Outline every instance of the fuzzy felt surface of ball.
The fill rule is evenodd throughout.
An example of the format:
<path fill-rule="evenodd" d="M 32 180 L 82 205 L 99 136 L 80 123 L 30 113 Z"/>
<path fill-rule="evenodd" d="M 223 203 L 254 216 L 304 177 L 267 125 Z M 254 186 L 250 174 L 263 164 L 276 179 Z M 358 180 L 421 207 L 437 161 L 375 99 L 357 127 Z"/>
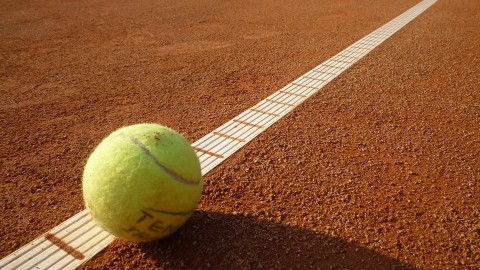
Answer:
<path fill-rule="evenodd" d="M 115 131 L 103 140 L 89 157 L 85 166 L 82 181 L 82 187 L 85 204 L 96 223 L 111 234 L 123 239 L 136 242 L 146 242 L 162 238 L 176 231 L 193 213 L 200 199 L 203 183 L 200 164 L 197 155 L 186 139 L 170 128 L 156 124 L 138 124 L 121 128 Z"/>

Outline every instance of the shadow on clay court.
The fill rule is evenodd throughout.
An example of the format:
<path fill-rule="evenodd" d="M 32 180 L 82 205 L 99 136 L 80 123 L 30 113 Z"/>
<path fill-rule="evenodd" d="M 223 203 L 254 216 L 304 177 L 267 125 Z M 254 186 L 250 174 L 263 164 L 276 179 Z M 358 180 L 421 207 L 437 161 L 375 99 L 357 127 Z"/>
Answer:
<path fill-rule="evenodd" d="M 415 269 L 413 267 L 379 253 L 345 241 L 339 238 L 327 236 L 313 231 L 272 222 L 259 220 L 251 217 L 213 212 L 197 211 L 185 226 L 170 237 L 165 239 L 149 243 L 141 244 L 140 248 L 146 256 L 155 263 L 157 267 L 168 269 Z"/>

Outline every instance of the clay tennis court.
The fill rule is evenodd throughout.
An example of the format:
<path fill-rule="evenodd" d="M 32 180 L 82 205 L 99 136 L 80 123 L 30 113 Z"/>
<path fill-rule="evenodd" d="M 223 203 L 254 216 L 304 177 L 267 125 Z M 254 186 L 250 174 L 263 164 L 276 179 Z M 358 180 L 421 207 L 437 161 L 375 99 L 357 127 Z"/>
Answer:
<path fill-rule="evenodd" d="M 439 1 L 318 92 L 206 175 L 204 191 L 197 212 L 180 230 L 166 239 L 144 244 L 137 244 L 116 240 L 80 268 L 89 269 L 479 269 L 480 258 L 480 2 L 473 0 Z M 0 128 L 3 141 L 0 153 L 1 196 L 0 227 L 0 259 L 8 255 L 84 209 L 81 188 L 82 171 L 89 154 L 104 137 L 121 126 L 144 122 L 159 123 L 179 131 L 192 143 L 418 3 L 418 0 L 262 1 L 35 1 L 28 3 L 1 0 L 0 8 Z"/>

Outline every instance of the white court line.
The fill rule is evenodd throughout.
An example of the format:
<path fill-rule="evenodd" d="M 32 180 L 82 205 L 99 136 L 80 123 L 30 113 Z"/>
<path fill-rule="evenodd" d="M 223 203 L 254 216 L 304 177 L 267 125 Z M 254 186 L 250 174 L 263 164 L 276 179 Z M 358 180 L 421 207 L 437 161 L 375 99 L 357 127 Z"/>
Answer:
<path fill-rule="evenodd" d="M 203 176 L 207 173 L 301 103 L 314 94 L 363 57 L 435 3 L 438 0 L 424 0 L 391 21 L 345 49 L 260 102 L 192 144 L 195 149 L 200 160 Z M 0 260 L 0 269 L 74 269 L 87 261 L 111 243 L 114 237 L 103 230 L 95 224 L 87 210 L 83 210 L 43 235 Z M 56 239 L 62 241 L 62 245 L 50 239 Z"/>

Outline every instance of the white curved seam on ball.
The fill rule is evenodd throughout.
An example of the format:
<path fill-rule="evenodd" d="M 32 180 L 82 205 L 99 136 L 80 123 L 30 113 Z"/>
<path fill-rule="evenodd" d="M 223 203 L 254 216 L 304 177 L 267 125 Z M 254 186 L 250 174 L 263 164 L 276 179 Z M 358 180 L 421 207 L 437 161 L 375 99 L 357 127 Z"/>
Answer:
<path fill-rule="evenodd" d="M 151 208 L 144 208 L 144 210 L 146 210 L 154 212 L 161 214 L 164 214 L 176 216 L 182 216 L 189 215 L 193 214 L 195 210 L 191 210 L 183 212 L 178 212 L 168 211 L 158 210 Z"/>
<path fill-rule="evenodd" d="M 170 176 L 175 180 L 184 184 L 191 185 L 197 185 L 201 182 L 199 181 L 195 182 L 189 181 L 188 180 L 183 178 L 167 168 L 160 163 L 158 161 L 153 155 L 146 147 L 146 146 L 139 141 L 139 140 L 132 136 L 122 133 L 119 134 L 114 137 L 122 137 L 127 138 L 140 148 L 154 163 L 159 168 Z"/>

